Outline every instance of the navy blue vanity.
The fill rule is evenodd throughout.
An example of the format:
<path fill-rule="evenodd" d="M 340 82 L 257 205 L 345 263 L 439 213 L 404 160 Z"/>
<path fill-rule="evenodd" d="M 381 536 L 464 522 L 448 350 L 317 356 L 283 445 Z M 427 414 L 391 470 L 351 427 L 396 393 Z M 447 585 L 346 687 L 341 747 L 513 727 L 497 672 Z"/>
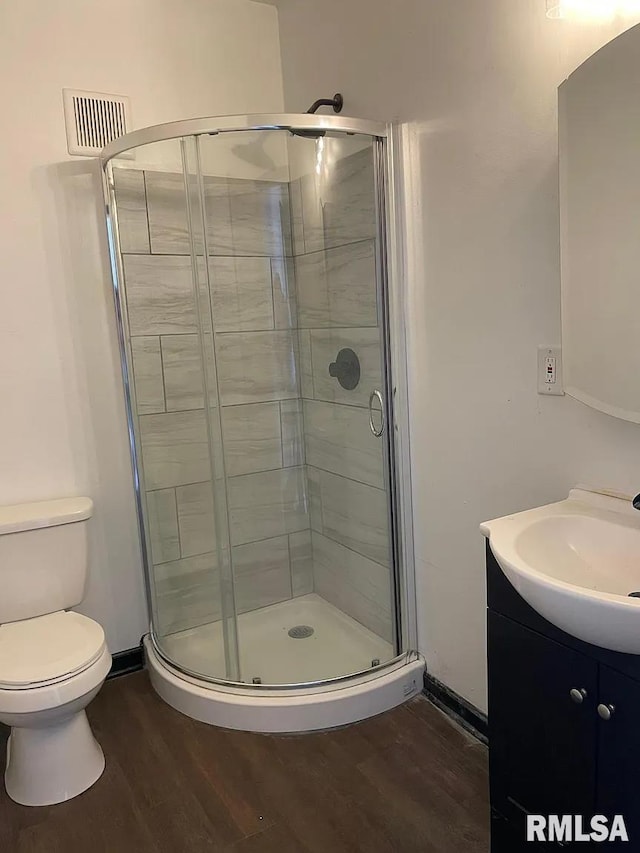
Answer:
<path fill-rule="evenodd" d="M 609 651 L 581 641 L 558 629 L 535 612 L 514 589 L 499 567 L 487 541 L 490 787 L 492 832 L 491 853 L 517 853 L 537 849 L 558 850 L 577 845 L 526 842 L 526 814 L 582 814 L 589 820 L 594 814 L 624 815 L 630 843 L 608 842 L 593 847 L 619 846 L 630 851 L 640 851 L 640 656 Z M 578 849 L 589 848 L 590 842 L 578 843 Z"/>

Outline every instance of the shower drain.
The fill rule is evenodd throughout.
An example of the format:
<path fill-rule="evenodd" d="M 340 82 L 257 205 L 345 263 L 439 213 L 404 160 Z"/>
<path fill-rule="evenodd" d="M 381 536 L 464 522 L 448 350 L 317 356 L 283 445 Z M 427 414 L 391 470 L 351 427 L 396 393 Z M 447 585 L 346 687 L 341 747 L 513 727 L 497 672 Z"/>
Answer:
<path fill-rule="evenodd" d="M 289 637 L 296 639 L 305 639 L 311 637 L 314 633 L 314 628 L 306 625 L 298 625 L 289 629 L 288 632 Z"/>

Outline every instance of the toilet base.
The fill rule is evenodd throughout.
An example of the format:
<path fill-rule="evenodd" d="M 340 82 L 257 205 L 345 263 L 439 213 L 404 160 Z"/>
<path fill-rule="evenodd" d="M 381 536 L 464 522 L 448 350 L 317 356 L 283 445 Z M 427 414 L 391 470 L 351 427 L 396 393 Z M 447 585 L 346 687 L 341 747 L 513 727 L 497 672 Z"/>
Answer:
<path fill-rule="evenodd" d="M 12 727 L 7 750 L 7 761 L 5 775 L 5 784 L 8 796 L 17 803 L 28 806 L 45 806 L 63 802 L 79 795 L 93 785 L 100 778 L 105 766 L 105 759 L 101 748 L 93 736 L 85 711 L 81 710 L 47 727 L 32 728 Z"/>

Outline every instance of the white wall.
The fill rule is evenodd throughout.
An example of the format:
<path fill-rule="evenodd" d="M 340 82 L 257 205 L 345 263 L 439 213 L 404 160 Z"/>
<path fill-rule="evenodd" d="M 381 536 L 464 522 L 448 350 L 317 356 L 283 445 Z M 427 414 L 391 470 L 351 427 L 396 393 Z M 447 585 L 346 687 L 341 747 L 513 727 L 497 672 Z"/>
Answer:
<path fill-rule="evenodd" d="M 242 0 L 113 0 L 108 5 L 91 0 L 5 0 L 0 11 L 0 98 L 4 118 L 0 147 L 0 505 L 77 494 L 89 494 L 95 501 L 88 594 L 82 610 L 104 624 L 112 652 L 136 645 L 147 626 L 109 275 L 106 263 L 99 177 L 94 161 L 67 157 L 61 91 L 67 87 L 131 95 L 134 127 L 196 116 L 282 110 L 282 89 L 276 13 L 271 7 Z"/>
<path fill-rule="evenodd" d="M 572 69 L 624 27 L 546 20 L 544 0 L 392 0 L 278 0 L 286 109 L 300 112 L 315 98 L 342 91 L 348 116 L 412 121 L 419 136 L 420 183 L 425 214 L 418 235 L 424 246 L 424 277 L 411 282 L 410 339 L 413 467 L 421 649 L 432 673 L 480 707 L 486 708 L 484 543 L 478 532 L 479 521 L 560 498 L 578 481 L 634 493 L 640 490 L 640 428 L 590 410 L 570 398 L 540 398 L 536 392 L 536 347 L 560 341 L 556 88 Z"/>

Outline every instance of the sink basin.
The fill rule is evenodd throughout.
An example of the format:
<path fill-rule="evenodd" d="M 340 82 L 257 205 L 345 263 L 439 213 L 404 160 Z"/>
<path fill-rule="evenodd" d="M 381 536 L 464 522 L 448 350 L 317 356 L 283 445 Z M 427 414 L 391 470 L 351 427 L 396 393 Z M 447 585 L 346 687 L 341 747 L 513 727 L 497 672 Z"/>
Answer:
<path fill-rule="evenodd" d="M 489 540 L 492 552 L 506 577 L 522 597 L 544 618 L 566 632 L 586 642 L 615 651 L 640 654 L 640 598 L 630 597 L 631 593 L 640 592 L 640 512 L 634 510 L 629 499 L 591 492 L 584 489 L 573 489 L 567 500 L 483 523 L 480 530 Z"/>

